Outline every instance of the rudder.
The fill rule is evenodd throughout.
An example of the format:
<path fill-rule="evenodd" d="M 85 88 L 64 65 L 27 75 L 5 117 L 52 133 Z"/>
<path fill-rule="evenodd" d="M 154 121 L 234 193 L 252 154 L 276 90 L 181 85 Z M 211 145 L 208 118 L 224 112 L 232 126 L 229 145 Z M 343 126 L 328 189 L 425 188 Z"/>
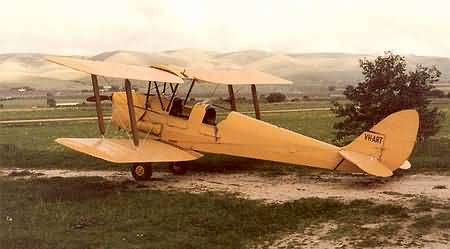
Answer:
<path fill-rule="evenodd" d="M 342 153 L 340 153 L 344 158 L 350 161 L 366 172 L 370 174 L 373 174 L 366 169 L 368 165 L 363 165 L 350 159 L 343 155 L 346 151 L 355 152 L 365 156 L 371 160 L 377 160 L 378 163 L 376 167 L 384 166 L 392 172 L 400 167 L 408 159 L 412 152 L 415 144 L 419 125 L 419 116 L 417 110 L 404 110 L 392 114 L 388 116 L 373 127 L 370 130 L 363 133 L 350 144 L 341 148 Z"/>

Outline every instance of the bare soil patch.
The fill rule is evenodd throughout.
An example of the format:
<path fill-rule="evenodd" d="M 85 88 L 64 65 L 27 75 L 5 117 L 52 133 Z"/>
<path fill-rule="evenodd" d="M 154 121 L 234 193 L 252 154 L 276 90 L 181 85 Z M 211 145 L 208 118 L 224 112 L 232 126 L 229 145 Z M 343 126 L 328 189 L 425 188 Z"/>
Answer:
<path fill-rule="evenodd" d="M 359 175 L 344 175 L 340 176 L 332 175 L 301 176 L 295 175 L 287 175 L 272 177 L 266 177 L 256 174 L 239 174 L 199 173 L 176 176 L 163 172 L 154 172 L 153 181 L 139 183 L 140 189 L 149 189 L 183 191 L 196 193 L 209 191 L 233 193 L 244 198 L 260 200 L 268 202 L 284 202 L 308 197 L 329 198 L 335 198 L 344 200 L 367 199 L 377 202 L 402 202 L 419 197 L 426 197 L 438 201 L 446 201 L 450 199 L 450 176 L 422 175 L 417 175 L 387 178 L 377 178 Z M 69 177 L 98 176 L 115 181 L 124 181 L 133 180 L 129 172 L 121 171 L 105 171 L 59 170 L 55 169 L 49 170 L 27 170 L 26 174 L 22 174 L 19 169 L 0 169 L 0 175 L 26 178 L 27 177 Z"/>

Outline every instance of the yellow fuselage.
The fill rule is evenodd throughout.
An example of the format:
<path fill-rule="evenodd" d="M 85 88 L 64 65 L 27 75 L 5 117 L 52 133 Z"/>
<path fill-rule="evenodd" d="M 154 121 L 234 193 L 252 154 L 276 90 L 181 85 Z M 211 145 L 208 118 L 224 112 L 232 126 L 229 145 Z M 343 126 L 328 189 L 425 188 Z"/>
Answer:
<path fill-rule="evenodd" d="M 149 96 L 146 109 L 145 104 L 147 99 L 144 94 L 133 94 L 138 129 L 141 137 L 148 136 L 185 149 L 209 153 L 222 154 L 252 158 L 329 169 L 336 169 L 357 172 L 361 171 L 349 162 L 344 162 L 338 152 L 340 148 L 336 146 L 290 131 L 236 112 L 229 113 L 227 117 L 216 125 L 203 123 L 209 105 L 205 103 L 197 103 L 192 108 L 184 107 L 181 115 L 173 116 L 170 112 L 162 109 L 158 96 Z M 114 93 L 113 98 L 113 107 L 112 120 L 113 124 L 122 128 L 129 129 L 130 125 L 128 115 L 127 102 L 125 93 Z M 164 107 L 168 105 L 169 99 L 161 98 Z"/>

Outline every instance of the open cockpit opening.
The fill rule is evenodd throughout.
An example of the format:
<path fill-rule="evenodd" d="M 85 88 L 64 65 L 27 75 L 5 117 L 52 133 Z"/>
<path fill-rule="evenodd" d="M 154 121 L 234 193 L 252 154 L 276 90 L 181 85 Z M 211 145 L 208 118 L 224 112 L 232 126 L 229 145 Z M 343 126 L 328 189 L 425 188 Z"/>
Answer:
<path fill-rule="evenodd" d="M 212 125 L 216 125 L 216 112 L 215 108 L 209 105 L 206 107 L 205 114 L 205 115 L 202 122 L 204 124 Z"/>

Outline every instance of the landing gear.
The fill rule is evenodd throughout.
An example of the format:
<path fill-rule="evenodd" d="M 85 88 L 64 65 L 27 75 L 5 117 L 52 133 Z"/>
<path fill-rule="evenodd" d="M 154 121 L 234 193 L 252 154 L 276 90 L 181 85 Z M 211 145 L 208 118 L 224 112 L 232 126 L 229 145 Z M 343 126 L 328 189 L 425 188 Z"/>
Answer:
<path fill-rule="evenodd" d="M 151 180 L 152 172 L 152 167 L 151 163 L 136 163 L 132 165 L 131 171 L 132 175 L 135 180 L 138 181 L 146 181 Z"/>
<path fill-rule="evenodd" d="M 184 166 L 182 162 L 171 162 L 169 165 L 169 170 L 175 175 L 184 175 L 186 173 L 186 169 L 185 164 Z"/>

